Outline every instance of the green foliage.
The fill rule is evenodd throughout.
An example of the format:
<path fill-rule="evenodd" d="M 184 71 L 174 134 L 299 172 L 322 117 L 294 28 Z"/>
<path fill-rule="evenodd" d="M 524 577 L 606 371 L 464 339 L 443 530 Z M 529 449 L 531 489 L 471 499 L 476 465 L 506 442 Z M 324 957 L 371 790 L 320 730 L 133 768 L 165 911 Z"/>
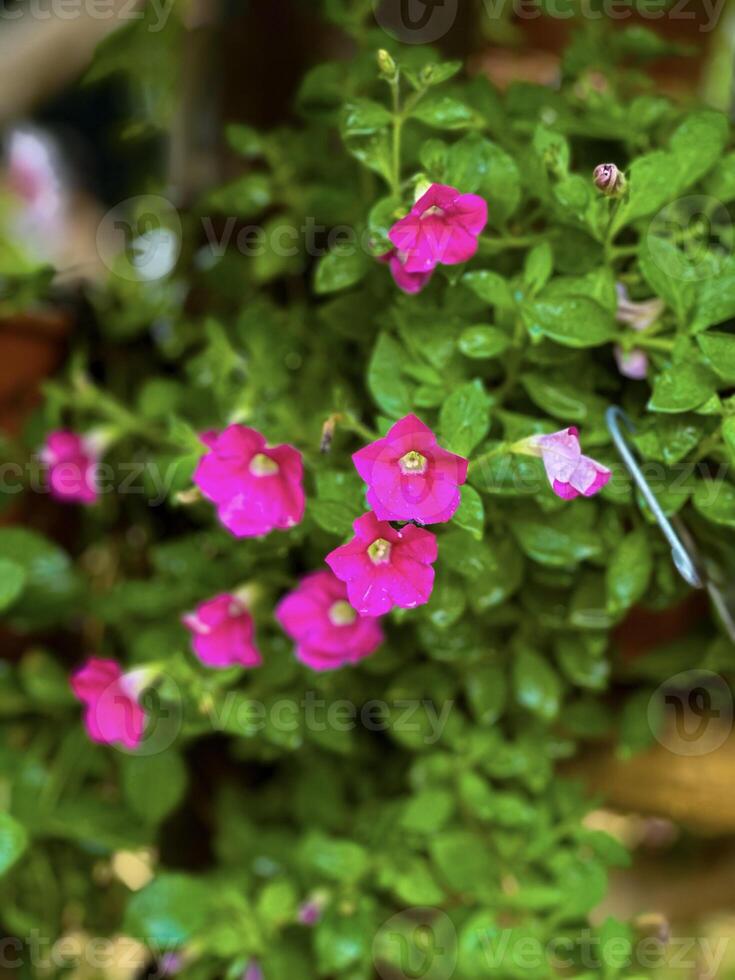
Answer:
<path fill-rule="evenodd" d="M 430 910 L 437 943 L 455 957 L 458 978 L 552 976 L 548 962 L 522 969 L 513 955 L 523 943 L 580 942 L 606 887 L 606 870 L 628 859 L 620 843 L 582 823 L 594 802 L 554 768 L 587 740 L 607 739 L 629 756 L 652 742 L 651 688 L 681 669 L 696 669 L 719 651 L 731 671 L 732 651 L 711 624 L 640 661 L 644 685 L 620 703 L 621 665 L 612 631 L 636 606 L 667 610 L 685 595 L 665 543 L 616 456 L 603 419 L 607 404 L 621 404 L 636 423 L 635 441 L 665 511 L 681 515 L 731 576 L 735 570 L 735 397 L 735 264 L 691 216 L 697 200 L 716 225 L 735 193 L 731 130 L 718 112 L 675 106 L 621 65 L 669 50 L 651 31 L 580 31 L 567 51 L 560 90 L 518 82 L 503 93 L 424 46 L 400 46 L 368 28 L 372 4 L 325 0 L 325 15 L 354 39 L 354 57 L 310 69 L 295 98 L 296 126 L 262 133 L 234 124 L 225 133 L 243 171 L 224 187 L 210 189 L 184 217 L 182 260 L 158 282 L 113 276 L 89 293 L 94 323 L 13 452 L 31 454 L 48 428 L 102 429 L 109 445 L 104 460 L 123 478 L 132 461 L 140 474 L 75 519 L 64 548 L 33 529 L 0 528 L 0 613 L 25 646 L 17 662 L 3 661 L 0 701 L 0 913 L 7 934 L 59 936 L 71 923 L 90 934 L 134 935 L 156 954 L 179 949 L 191 980 L 238 979 L 256 958 L 268 980 L 314 977 L 371 980 L 375 959 L 396 965 L 395 936 L 415 952 L 415 915 Z M 302 668 L 272 614 L 278 599 L 345 538 L 366 504 L 350 455 L 409 412 L 431 425 L 443 446 L 471 460 L 461 505 L 450 525 L 439 526 L 435 589 L 428 605 L 387 616 L 383 648 L 356 667 L 321 675 Z M 235 540 L 217 522 L 212 506 L 190 494 L 202 431 L 238 420 L 304 452 L 308 506 L 301 526 L 260 539 Z M 490 222 L 468 267 L 440 267 L 420 294 L 403 295 L 377 257 L 389 249 L 388 231 L 430 180 L 486 197 Z M 156 671 L 149 709 L 156 720 L 143 752 L 131 755 L 89 742 L 67 676 L 90 652 Z M 124 71 L 141 106 L 126 135 L 168 126 L 177 89 L 179 20 L 173 16 L 159 49 L 143 21 L 112 36 L 101 48 L 87 81 Z M 194 658 L 179 617 L 203 599 L 244 586 L 249 592 L 264 664 L 259 670 L 209 670 Z M 521 438 L 578 424 L 584 450 L 614 470 L 612 483 L 594 500 L 561 501 L 552 493 L 539 460 L 510 451 Z M 201 262 L 201 220 L 211 214 L 259 222 L 262 242 L 254 256 L 234 245 Z M 9 241 L 0 250 L 8 309 L 47 297 L 48 279 L 19 257 Z M 610 918 L 591 933 L 610 944 L 592 977 L 641 976 L 628 955 L 632 929 Z M 616 319 L 618 282 L 638 301 L 660 297 L 664 311 L 640 332 Z M 114 855 L 154 848 L 153 879 L 136 889 L 115 871 Z M 624 194 L 605 198 L 591 181 L 603 144 L 628 176 Z M 646 351 L 650 369 L 645 381 L 620 376 L 614 347 Z M 313 929 L 298 923 L 298 908 L 309 899 L 322 911 Z M 587 69 L 603 65 L 605 91 L 587 90 Z"/>

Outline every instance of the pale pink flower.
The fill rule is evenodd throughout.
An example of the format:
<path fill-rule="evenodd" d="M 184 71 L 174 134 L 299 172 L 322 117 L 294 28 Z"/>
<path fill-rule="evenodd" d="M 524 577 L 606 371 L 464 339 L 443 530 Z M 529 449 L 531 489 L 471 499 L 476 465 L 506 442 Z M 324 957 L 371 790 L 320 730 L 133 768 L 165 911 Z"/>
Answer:
<path fill-rule="evenodd" d="M 84 721 L 89 737 L 95 742 L 107 744 L 119 743 L 127 749 L 135 749 L 141 742 L 146 722 L 146 715 L 138 701 L 145 685 L 146 669 L 125 673 L 115 660 L 91 657 L 71 676 L 70 683 L 74 695 L 86 706 Z"/>
<path fill-rule="evenodd" d="M 634 330 L 643 331 L 652 325 L 661 315 L 665 308 L 665 302 L 659 298 L 653 298 L 639 303 L 631 300 L 626 286 L 622 283 L 616 283 L 617 302 L 616 319 L 620 322 L 631 326 Z"/>
<path fill-rule="evenodd" d="M 617 302 L 616 319 L 637 331 L 647 330 L 664 312 L 665 304 L 663 300 L 656 298 L 641 302 L 635 302 L 630 299 L 626 286 L 620 282 L 616 284 Z M 621 345 L 615 345 L 614 354 L 619 371 L 622 375 L 634 380 L 641 380 L 647 378 L 649 363 L 648 355 L 642 348 L 635 348 L 626 352 Z"/>
<path fill-rule="evenodd" d="M 619 345 L 615 345 L 614 350 L 614 356 L 620 373 L 627 378 L 634 380 L 644 380 L 647 376 L 649 364 L 648 357 L 645 351 L 639 348 L 635 348 L 627 352 Z"/>
<path fill-rule="evenodd" d="M 183 615 L 182 620 L 192 634 L 192 647 L 197 657 L 207 666 L 215 668 L 224 668 L 234 665 L 241 665 L 245 667 L 261 666 L 262 658 L 254 643 L 254 626 L 252 616 L 236 596 L 225 593 L 197 605 L 195 612 Z"/>
<path fill-rule="evenodd" d="M 53 142 L 38 131 L 31 129 L 17 129 L 10 134 L 7 144 L 6 181 L 10 191 L 17 199 L 20 205 L 17 226 L 18 233 L 35 252 L 51 254 L 60 246 L 67 204 L 58 157 Z"/>
<path fill-rule="evenodd" d="M 411 608 L 428 602 L 433 588 L 434 572 L 432 564 L 437 558 L 436 537 L 430 532 L 412 525 L 407 525 L 401 530 L 395 530 L 390 523 L 380 521 L 369 511 L 353 523 L 355 535 L 351 541 L 333 550 L 326 558 L 326 562 L 339 579 L 346 583 L 349 602 L 362 616 L 381 616 L 394 607 Z"/>
<path fill-rule="evenodd" d="M 576 427 L 570 427 L 555 433 L 543 435 L 534 435 L 516 444 L 513 448 L 515 452 L 541 457 L 547 476 L 555 494 L 565 500 L 569 500 L 581 495 L 589 497 L 595 494 L 605 486 L 611 477 L 611 471 L 592 459 L 582 454 Z"/>
<path fill-rule="evenodd" d="M 406 256 L 394 249 L 378 258 L 379 261 L 389 265 L 389 269 L 396 284 L 402 291 L 408 294 L 416 294 L 422 291 L 431 278 L 433 271 L 413 273 L 406 271 L 404 264 Z"/>
<path fill-rule="evenodd" d="M 276 617 L 286 633 L 296 641 L 296 657 L 314 670 L 325 671 L 355 663 L 372 653 L 382 642 L 383 634 L 376 618 L 362 616 L 348 603 L 346 587 L 331 571 L 317 571 L 303 578 L 296 589 L 281 600 L 276 610 Z"/>
<path fill-rule="evenodd" d="M 90 505 L 95 503 L 98 497 L 97 484 L 97 474 L 99 462 L 97 447 L 92 439 L 67 430 L 50 432 L 38 457 L 48 468 L 48 478 L 51 494 L 57 499 L 62 501 Z"/>
<path fill-rule="evenodd" d="M 304 513 L 303 466 L 301 453 L 291 445 L 267 446 L 264 438 L 257 430 L 233 423 L 220 433 L 206 432 L 200 438 L 211 450 L 201 458 L 193 477 L 194 482 L 206 497 L 215 503 L 219 519 L 226 528 L 238 538 L 264 535 L 275 529 L 289 529 L 301 521 Z"/>
<path fill-rule="evenodd" d="M 413 206 L 409 214 L 394 224 L 388 236 L 401 257 L 405 274 L 430 273 L 439 264 L 452 265 L 468 261 L 477 252 L 478 238 L 487 223 L 487 205 L 484 199 L 474 194 L 463 194 L 455 188 L 446 185 L 432 184 Z"/>
<path fill-rule="evenodd" d="M 355 453 L 352 458 L 358 473 L 368 486 L 367 500 L 379 521 L 416 521 L 422 524 L 440 523 L 450 520 L 460 504 L 459 486 L 466 481 L 468 460 L 440 447 L 432 430 L 411 413 L 393 425 L 385 437 L 374 442 Z"/>

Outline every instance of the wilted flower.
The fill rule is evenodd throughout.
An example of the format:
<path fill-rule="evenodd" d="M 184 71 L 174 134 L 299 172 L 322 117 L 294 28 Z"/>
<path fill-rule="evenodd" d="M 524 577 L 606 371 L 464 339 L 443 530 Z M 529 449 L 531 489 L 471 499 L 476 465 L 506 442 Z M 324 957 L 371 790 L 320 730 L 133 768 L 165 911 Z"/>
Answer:
<path fill-rule="evenodd" d="M 514 452 L 541 457 L 549 481 L 555 494 L 566 501 L 581 495 L 589 497 L 595 494 L 605 486 L 611 477 L 611 471 L 589 457 L 582 455 L 576 427 L 571 427 L 552 434 L 531 436 L 513 446 Z"/>
<path fill-rule="evenodd" d="M 631 300 L 626 287 L 623 283 L 618 282 L 616 285 L 617 301 L 616 318 L 619 322 L 624 323 L 639 331 L 647 329 L 661 316 L 665 308 L 665 302 L 659 298 L 653 298 L 645 301 L 637 302 Z"/>
<path fill-rule="evenodd" d="M 348 602 L 346 587 L 331 571 L 319 571 L 306 576 L 295 590 L 282 599 L 276 610 L 276 617 L 285 631 L 296 641 L 296 657 L 317 671 L 329 670 L 356 662 L 372 653 L 383 641 L 383 633 L 376 619 L 360 615 Z"/>
<path fill-rule="evenodd" d="M 182 621 L 192 633 L 192 646 L 196 655 L 205 665 L 216 668 L 223 668 L 235 665 L 250 667 L 259 667 L 263 659 L 254 644 L 254 624 L 249 612 L 236 596 L 229 594 L 222 594 L 199 605 L 195 612 L 184 615 Z"/>
<path fill-rule="evenodd" d="M 466 481 L 468 463 L 466 459 L 440 447 L 432 430 L 411 413 L 393 425 L 385 437 L 374 442 L 355 453 L 352 458 L 358 473 L 368 486 L 367 500 L 379 521 L 416 521 L 422 524 L 440 523 L 450 520 L 460 504 L 459 486 Z"/>
<path fill-rule="evenodd" d="M 289 529 L 301 521 L 304 513 L 303 466 L 301 453 L 291 445 L 268 447 L 262 433 L 239 424 L 232 424 L 221 433 L 207 432 L 200 439 L 211 451 L 201 458 L 193 477 L 194 482 L 206 497 L 215 503 L 219 519 L 226 528 L 238 538 L 264 535 L 275 529 Z"/>
<path fill-rule="evenodd" d="M 326 562 L 339 579 L 346 583 L 349 602 L 363 616 L 381 616 L 394 607 L 411 608 L 427 602 L 433 589 L 434 573 L 432 565 L 437 556 L 436 537 L 430 532 L 409 524 L 400 531 L 394 529 L 389 522 L 380 522 L 373 513 L 366 513 L 354 522 L 355 537 L 349 542 L 335 549 L 326 558 Z"/>

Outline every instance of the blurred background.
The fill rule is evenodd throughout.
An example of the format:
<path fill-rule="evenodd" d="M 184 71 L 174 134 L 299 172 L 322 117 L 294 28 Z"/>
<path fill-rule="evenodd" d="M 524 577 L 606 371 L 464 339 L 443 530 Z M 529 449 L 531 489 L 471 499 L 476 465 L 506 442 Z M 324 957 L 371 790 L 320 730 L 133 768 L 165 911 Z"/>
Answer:
<path fill-rule="evenodd" d="M 65 0 L 2 0 L 0 7 L 0 127 L 4 156 L 0 217 L 6 220 L 19 201 L 34 201 L 35 187 L 23 178 L 25 152 L 37 169 L 51 168 L 57 179 L 56 192 L 0 242 L 0 430 L 11 437 L 30 423 L 43 384 L 65 360 L 72 340 L 89 319 L 88 291 L 105 280 L 117 243 L 106 215 L 129 196 L 162 188 L 181 213 L 205 191 L 243 173 L 243 161 L 226 147 L 223 124 L 237 122 L 268 128 L 295 121 L 294 102 L 307 69 L 325 60 L 350 57 L 349 3 L 316 4 L 313 0 L 164 0 L 148 4 L 135 0 Z M 604 803 L 590 816 L 590 826 L 606 830 L 635 850 L 634 867 L 618 872 L 599 917 L 637 918 L 653 936 L 692 935 L 735 938 L 735 740 L 725 720 L 721 745 L 704 757 L 674 755 L 658 744 L 627 761 L 596 749 L 572 766 Z M 691 2 L 678 5 L 681 17 L 647 18 L 620 3 L 619 37 L 651 88 L 685 102 L 700 100 L 732 115 L 735 42 L 735 2 Z M 520 80 L 556 87 L 575 48 L 569 45 L 574 22 L 558 16 L 519 17 L 510 4 L 447 0 L 448 27 L 439 38 L 429 38 L 447 57 L 464 59 L 470 73 L 487 75 L 500 89 Z M 652 613 L 638 613 L 618 634 L 630 686 L 637 684 L 636 661 L 653 645 L 674 644 L 682 630 L 708 612 L 696 598 L 663 619 Z M 61 541 L 74 535 L 73 515 L 59 528 L 59 510 L 38 494 L 30 516 L 18 510 L 29 505 L 7 501 L 0 513 L 0 523 L 26 519 Z M 47 275 L 45 261 L 58 269 L 45 302 L 24 303 L 18 274 Z M 125 35 L 139 29 L 143 17 L 157 26 L 137 64 L 129 63 Z M 395 4 L 375 2 L 378 25 L 391 26 Z M 735 942 L 730 942 L 720 975 L 735 975 Z M 0 633 L 4 656 L 15 656 L 15 637 Z M 585 83 L 593 94 L 605 79 L 590 68 Z M 699 964 L 686 975 L 707 976 L 707 964 Z M 135 877 L 136 867 L 119 867 L 117 873 Z M 688 708 L 696 725 L 697 705 Z M 134 975 L 121 967 L 116 976 Z"/>

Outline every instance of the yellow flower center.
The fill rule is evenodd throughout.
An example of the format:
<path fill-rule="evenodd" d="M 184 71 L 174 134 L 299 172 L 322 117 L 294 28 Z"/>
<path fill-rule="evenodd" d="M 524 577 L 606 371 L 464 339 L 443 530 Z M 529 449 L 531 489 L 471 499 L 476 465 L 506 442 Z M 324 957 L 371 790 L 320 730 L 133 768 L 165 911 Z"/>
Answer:
<path fill-rule="evenodd" d="M 279 472 L 279 468 L 277 462 L 263 453 L 259 453 L 254 455 L 250 462 L 249 469 L 252 474 L 256 476 L 260 476 L 273 475 Z"/>
<path fill-rule="evenodd" d="M 391 550 L 391 543 L 383 538 L 379 538 L 374 540 L 367 550 L 368 555 L 372 563 L 376 565 L 389 562 Z"/>
<path fill-rule="evenodd" d="M 354 608 L 345 600 L 337 600 L 330 608 L 328 614 L 331 623 L 336 626 L 345 626 L 350 625 L 356 621 L 357 614 Z"/>
<path fill-rule="evenodd" d="M 443 209 L 435 205 L 425 210 L 421 216 L 422 218 L 433 215 L 444 216 L 445 213 Z"/>
<path fill-rule="evenodd" d="M 419 475 L 424 473 L 427 468 L 427 462 L 426 457 L 416 451 L 410 451 L 399 459 L 399 465 L 404 475 Z"/>

